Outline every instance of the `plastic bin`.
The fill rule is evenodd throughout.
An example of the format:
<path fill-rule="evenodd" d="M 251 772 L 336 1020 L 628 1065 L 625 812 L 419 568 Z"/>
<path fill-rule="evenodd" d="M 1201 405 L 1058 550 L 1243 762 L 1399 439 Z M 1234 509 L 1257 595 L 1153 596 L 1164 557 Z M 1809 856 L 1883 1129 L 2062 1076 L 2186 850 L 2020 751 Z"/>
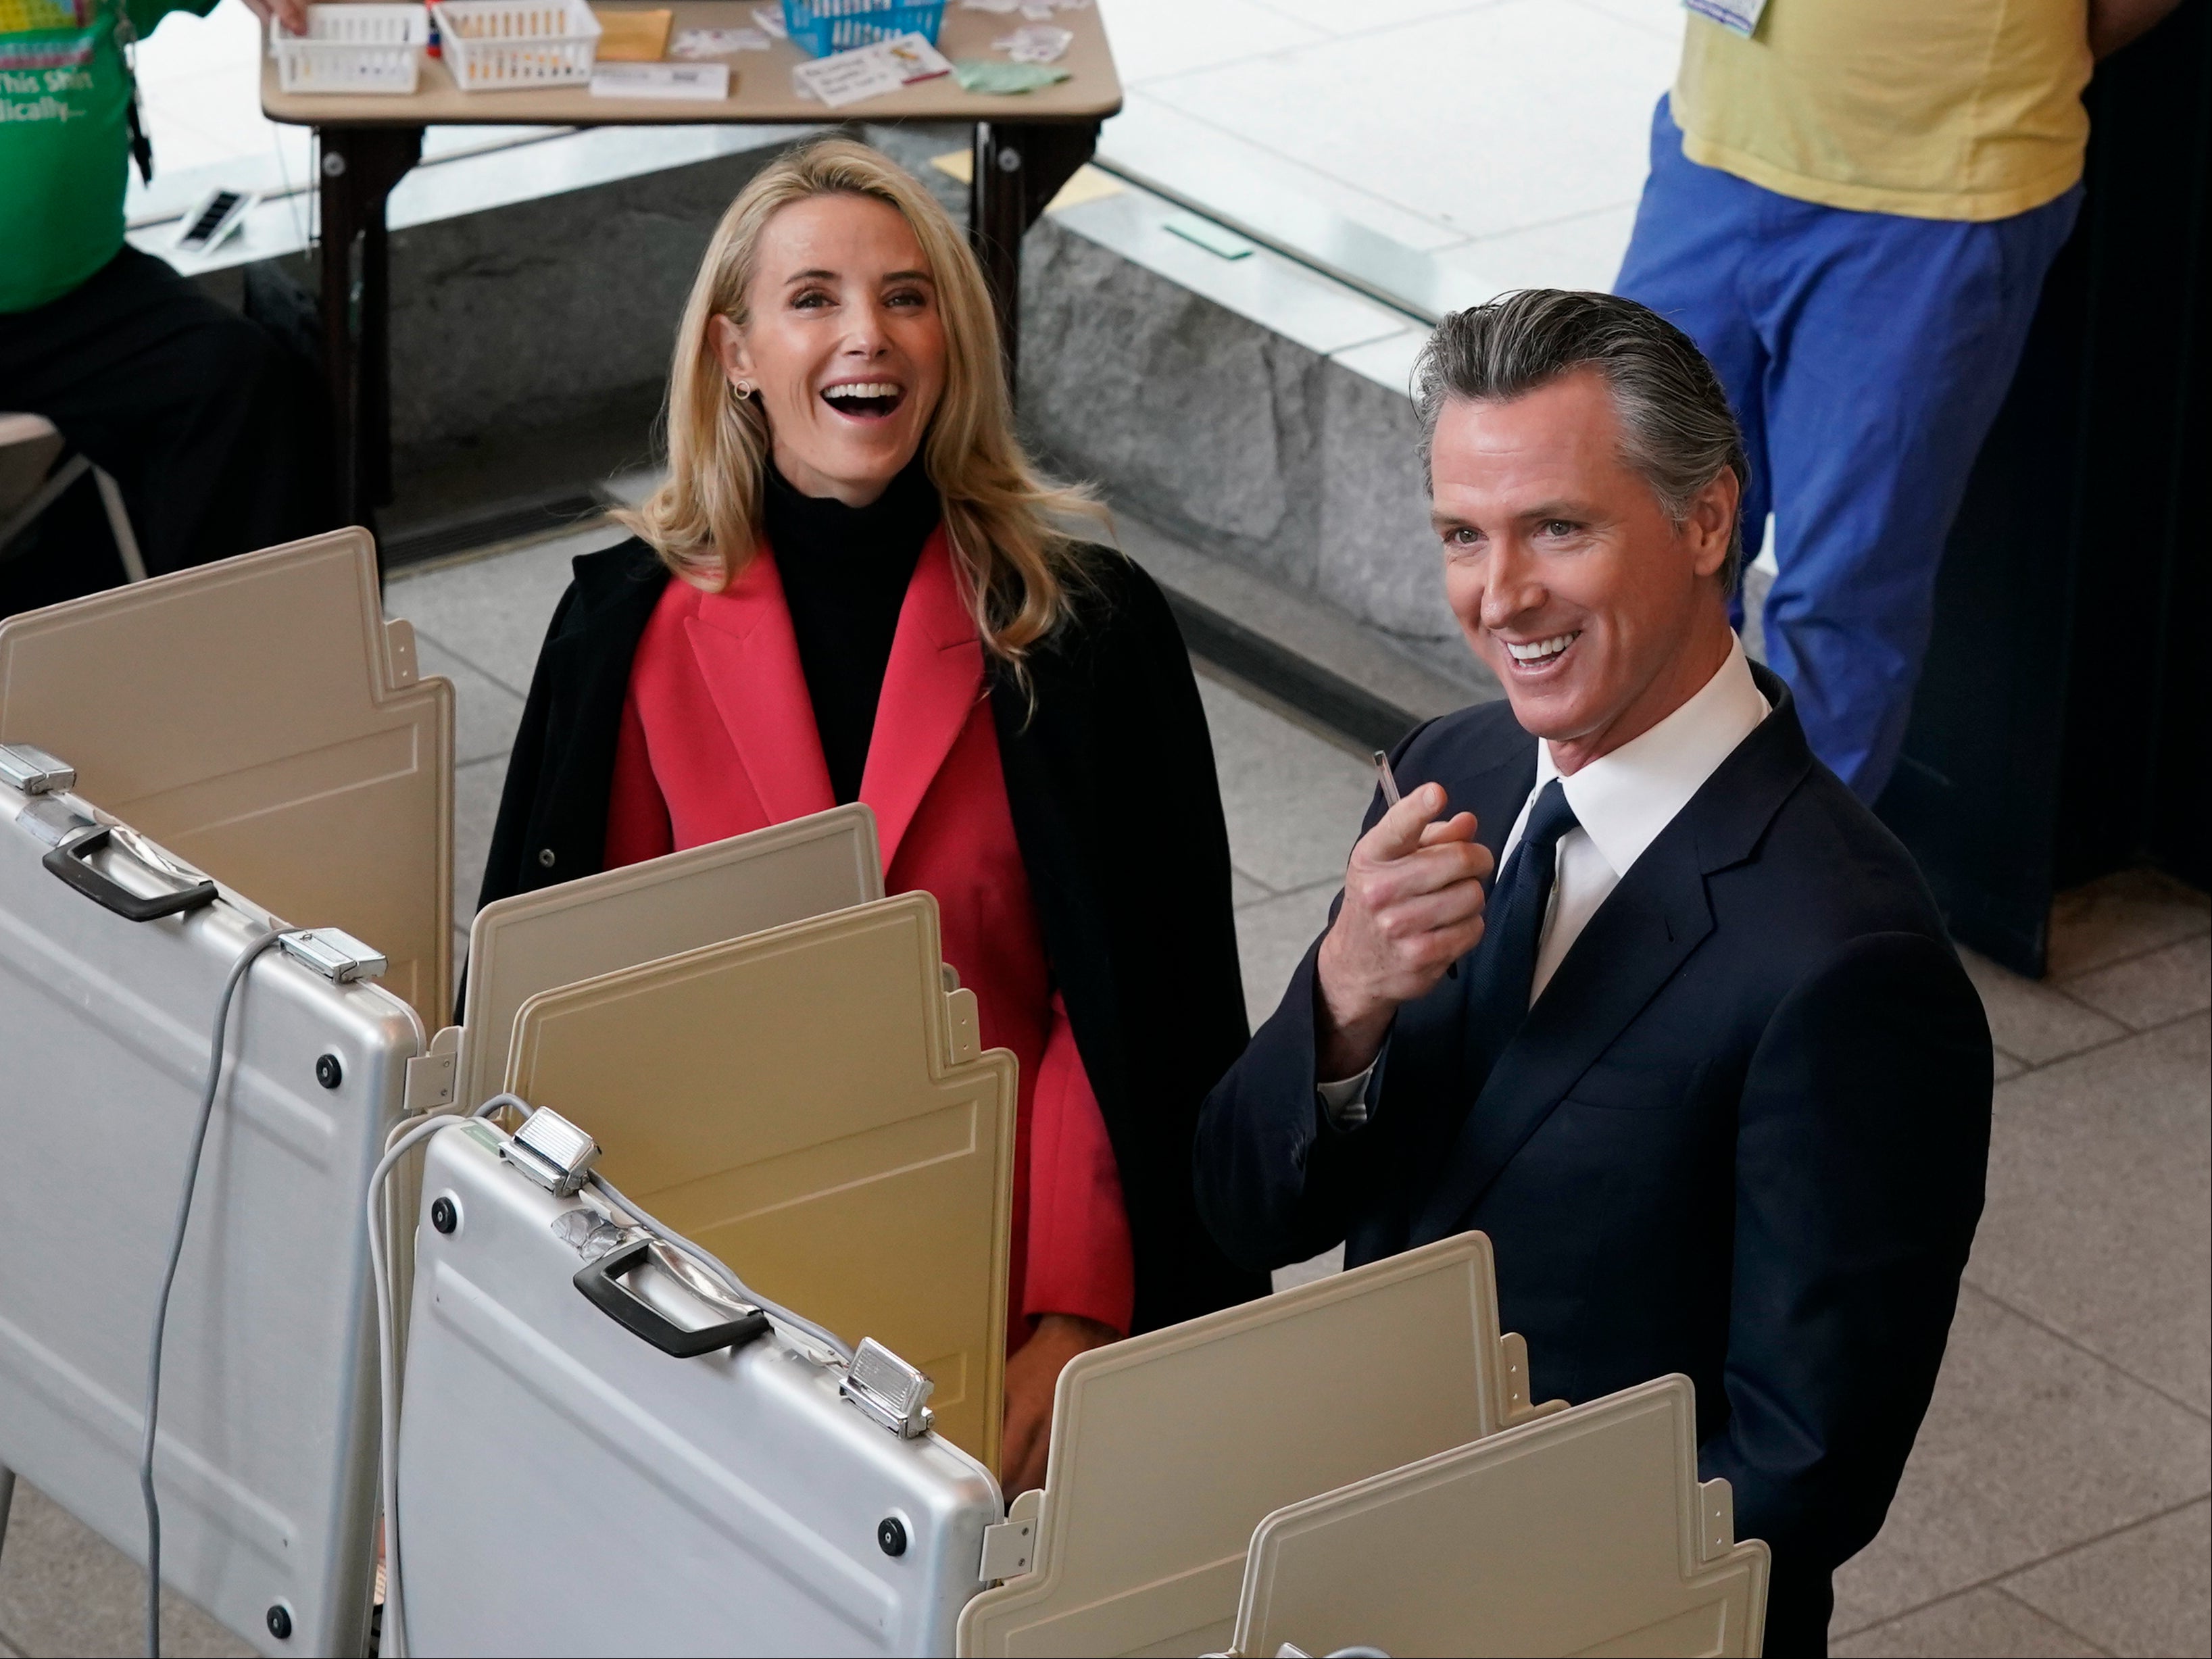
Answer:
<path fill-rule="evenodd" d="M 802 50 L 816 58 L 860 47 L 910 33 L 919 33 L 935 46 L 945 8 L 945 0 L 926 0 L 921 3 L 908 3 L 903 0 L 781 0 L 788 37 Z"/>
<path fill-rule="evenodd" d="M 458 87 L 465 91 L 528 88 L 589 82 L 602 29 L 584 0 L 447 0 L 431 6 L 440 29 L 442 54 Z"/>
<path fill-rule="evenodd" d="M 280 88 L 286 93 L 407 95 L 416 91 L 422 52 L 428 40 L 428 16 L 422 5 L 409 3 L 330 3 L 307 6 L 307 33 L 295 35 L 280 22 L 272 23 L 270 46 L 277 64 Z"/>

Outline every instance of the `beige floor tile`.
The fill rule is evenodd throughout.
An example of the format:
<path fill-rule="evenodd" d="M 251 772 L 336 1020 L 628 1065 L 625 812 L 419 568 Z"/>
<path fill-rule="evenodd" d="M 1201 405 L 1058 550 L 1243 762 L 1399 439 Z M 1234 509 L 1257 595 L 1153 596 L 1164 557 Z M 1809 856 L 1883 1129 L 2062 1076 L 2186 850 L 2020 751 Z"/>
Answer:
<path fill-rule="evenodd" d="M 1353 756 L 1223 684 L 1203 676 L 1199 682 L 1215 750 L 1234 865 L 1279 893 L 1340 878 L 1375 787 L 1372 769 Z"/>
<path fill-rule="evenodd" d="M 2074 1544 L 2157 1514 L 2206 1492 L 2212 1437 L 2205 1420 L 1969 1288 L 1963 1292 L 1937 1392 L 1881 1535 L 1837 1574 L 1836 1630 L 1855 1631 L 2029 1565 Z"/>
<path fill-rule="evenodd" d="M 2135 1029 L 2146 1029 L 2212 1006 L 2212 936 L 2200 935 L 2066 981 L 2065 993 Z"/>
<path fill-rule="evenodd" d="M 2212 1504 L 2202 1502 L 2048 1561 L 2004 1581 L 2003 1589 L 2118 1655 L 2174 1656 L 2212 1653 Z"/>
<path fill-rule="evenodd" d="M 18 1481 L 0 1565 L 0 1630 L 20 1652 L 32 1656 L 76 1656 L 143 1653 L 144 1579 L 139 1567 L 26 1482 Z M 194 1659 L 198 1656 L 247 1656 L 255 1651 L 182 1598 L 165 1591 L 162 1605 L 162 1651 L 176 1659 Z"/>
<path fill-rule="evenodd" d="M 2001 1085 L 1996 1094 L 1987 1202 L 1967 1275 L 1971 1283 L 2196 1407 L 2212 1411 L 2212 1288 L 2204 1268 L 2212 1248 L 2212 1023 L 2201 1015 L 2040 1069 Z"/>
<path fill-rule="evenodd" d="M 1830 1653 L 1837 1659 L 2044 1659 L 2097 1655 L 2100 1650 L 2043 1614 L 1994 1589 L 1973 1589 L 1840 1638 L 1831 1638 Z"/>
<path fill-rule="evenodd" d="M 417 641 L 418 665 L 422 674 L 450 678 L 455 688 L 455 759 L 458 765 L 505 755 L 510 750 L 524 707 L 524 698 L 486 676 L 460 657 L 425 637 Z"/>
<path fill-rule="evenodd" d="M 465 931 L 474 917 L 486 867 L 489 841 L 507 769 L 504 757 L 494 757 L 456 769 L 454 787 L 454 919 Z"/>
<path fill-rule="evenodd" d="M 1272 890 L 1239 871 L 1231 868 L 1231 890 L 1232 903 L 1238 907 L 1259 902 L 1274 896 Z"/>
<path fill-rule="evenodd" d="M 618 543 L 628 533 L 616 527 L 604 526 L 491 557 L 413 574 L 400 572 L 386 587 L 386 611 L 413 623 L 419 635 L 457 655 L 518 695 L 526 692 L 552 612 L 570 580 L 570 564 L 576 554 Z"/>
<path fill-rule="evenodd" d="M 1255 1029 L 1274 1012 L 1300 959 L 1327 922 L 1328 909 L 1337 890 L 1333 884 L 1325 884 L 1242 908 L 1236 917 L 1247 1007 Z"/>
<path fill-rule="evenodd" d="M 2061 896 L 2054 903 L 2047 970 L 2051 979 L 2063 981 L 2212 928 L 2212 900 L 2156 872 L 2138 870 L 2121 872 Z"/>
<path fill-rule="evenodd" d="M 2127 1028 L 2108 1016 L 2085 1006 L 2051 986 L 2023 978 L 1970 951 L 1961 951 L 1961 959 L 1981 996 L 1996 1048 L 2032 1065 L 2039 1065 L 2120 1036 Z"/>

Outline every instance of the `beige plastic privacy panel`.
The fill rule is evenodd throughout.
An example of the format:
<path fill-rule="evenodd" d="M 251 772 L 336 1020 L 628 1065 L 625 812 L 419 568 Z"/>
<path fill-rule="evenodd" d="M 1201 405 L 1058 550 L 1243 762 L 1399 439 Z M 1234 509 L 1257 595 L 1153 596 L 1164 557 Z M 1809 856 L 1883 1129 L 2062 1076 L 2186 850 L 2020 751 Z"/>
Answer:
<path fill-rule="evenodd" d="M 1030 1572 L 971 1601 L 958 1626 L 963 1655 L 1188 1655 L 1219 1651 L 1230 1641 L 1252 1530 L 1270 1511 L 1562 1408 L 1528 1403 L 1525 1347 L 1517 1335 L 1500 1335 L 1491 1245 L 1485 1235 L 1469 1232 L 1371 1265 L 1079 1356 L 1060 1375 L 1051 1448 Z"/>
<path fill-rule="evenodd" d="M 1765 1544 L 1735 1541 L 1729 1484 L 1698 1481 L 1693 1387 L 1677 1375 L 1643 1385 L 1277 1510 L 1260 1524 L 1252 1540 L 1231 1653 L 1273 1656 L 1286 1644 L 1316 1655 L 1358 1644 L 1396 1655 L 1752 1656 L 1759 1652 L 1770 1560 Z"/>
<path fill-rule="evenodd" d="M 919 892 L 870 903 L 533 996 L 518 1018 L 505 1086 L 580 1125 L 601 1144 L 605 1176 L 662 1220 L 717 1255 L 756 1290 L 823 1322 L 851 1343 L 872 1336 L 930 1376 L 939 1431 L 995 1468 L 1001 1408 L 1016 1110 L 1016 1063 L 1005 1050 L 981 1051 L 974 994 L 945 987 L 934 900 Z"/>
<path fill-rule="evenodd" d="M 883 881 L 874 816 L 868 807 L 856 804 L 495 902 L 482 908 L 472 922 L 463 1035 L 459 1053 L 458 1105 L 468 1110 L 500 1091 L 517 1012 L 534 994 L 641 963 L 883 897 Z"/>
<path fill-rule="evenodd" d="M 382 617 L 374 545 L 366 531 L 349 529 L 120 587 L 0 622 L 0 741 L 33 743 L 76 768 L 79 793 L 201 870 L 297 927 L 337 926 L 387 957 L 384 983 L 436 1029 L 451 1010 L 453 690 L 445 679 L 417 678 L 410 625 Z"/>

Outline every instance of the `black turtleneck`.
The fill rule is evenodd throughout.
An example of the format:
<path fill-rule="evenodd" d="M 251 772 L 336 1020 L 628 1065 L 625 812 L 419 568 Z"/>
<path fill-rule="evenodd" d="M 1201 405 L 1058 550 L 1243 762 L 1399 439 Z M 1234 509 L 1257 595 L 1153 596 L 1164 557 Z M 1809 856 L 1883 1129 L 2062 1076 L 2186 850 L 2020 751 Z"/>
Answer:
<path fill-rule="evenodd" d="M 857 799 L 898 617 L 922 546 L 941 517 L 941 504 L 919 453 L 872 504 L 859 508 L 802 494 L 770 465 L 764 495 L 764 526 L 787 604 L 801 665 L 836 800 L 842 805 Z"/>

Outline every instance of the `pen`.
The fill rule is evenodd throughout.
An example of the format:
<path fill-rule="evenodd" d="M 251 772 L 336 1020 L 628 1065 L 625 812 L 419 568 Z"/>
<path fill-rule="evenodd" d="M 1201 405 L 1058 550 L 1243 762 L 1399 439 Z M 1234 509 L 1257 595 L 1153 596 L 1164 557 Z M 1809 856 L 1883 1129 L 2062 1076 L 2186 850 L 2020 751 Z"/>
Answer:
<path fill-rule="evenodd" d="M 1373 750 L 1373 758 L 1381 790 L 1387 807 L 1394 807 L 1401 802 L 1401 795 L 1385 750 Z M 1457 963 L 1446 966 L 1446 977 L 1457 980 Z"/>
<path fill-rule="evenodd" d="M 1381 789 L 1387 806 L 1394 806 L 1400 803 L 1401 795 L 1392 771 L 1386 751 L 1378 749 L 1372 753 Z"/>

